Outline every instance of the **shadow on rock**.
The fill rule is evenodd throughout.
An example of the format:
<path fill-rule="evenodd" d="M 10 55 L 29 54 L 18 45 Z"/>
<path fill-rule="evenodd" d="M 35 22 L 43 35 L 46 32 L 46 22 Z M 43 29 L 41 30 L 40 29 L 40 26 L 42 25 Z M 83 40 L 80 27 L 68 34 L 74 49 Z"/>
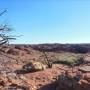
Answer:
<path fill-rule="evenodd" d="M 45 85 L 38 89 L 39 90 L 56 90 L 56 88 L 58 84 L 57 82 L 55 82 Z"/>
<path fill-rule="evenodd" d="M 36 71 L 27 70 L 23 69 L 19 69 L 21 70 L 15 70 L 15 73 L 20 74 L 26 74 L 36 72 Z"/>
<path fill-rule="evenodd" d="M 16 84 L 11 84 L 8 88 L 7 90 L 29 90 L 29 88 L 25 86 L 19 86 Z"/>
<path fill-rule="evenodd" d="M 23 85 L 12 84 L 10 85 L 5 85 L 5 82 L 4 85 L 0 83 L 0 90 L 30 90 L 30 87 Z"/>

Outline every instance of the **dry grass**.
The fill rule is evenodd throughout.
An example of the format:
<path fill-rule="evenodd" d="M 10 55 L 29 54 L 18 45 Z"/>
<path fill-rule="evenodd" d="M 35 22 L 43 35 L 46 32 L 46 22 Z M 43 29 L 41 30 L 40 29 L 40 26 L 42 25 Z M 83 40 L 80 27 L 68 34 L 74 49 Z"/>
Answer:
<path fill-rule="evenodd" d="M 83 55 L 82 54 L 68 53 L 61 53 L 56 59 L 54 62 L 55 63 L 60 63 L 70 65 L 78 65 L 82 63 L 83 63 Z"/>

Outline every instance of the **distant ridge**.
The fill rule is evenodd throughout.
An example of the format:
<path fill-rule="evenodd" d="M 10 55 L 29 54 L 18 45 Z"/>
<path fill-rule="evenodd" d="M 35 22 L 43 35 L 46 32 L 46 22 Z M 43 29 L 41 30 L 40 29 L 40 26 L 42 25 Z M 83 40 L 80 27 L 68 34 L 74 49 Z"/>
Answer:
<path fill-rule="evenodd" d="M 86 43 L 72 44 L 67 44 L 53 43 L 54 44 L 48 43 L 44 43 L 46 44 L 10 44 L 10 46 L 24 46 L 28 48 L 30 47 L 36 50 L 40 50 L 39 51 L 43 50 L 49 52 L 59 52 L 63 51 L 68 52 L 81 53 L 85 53 L 90 52 L 90 43 Z"/>

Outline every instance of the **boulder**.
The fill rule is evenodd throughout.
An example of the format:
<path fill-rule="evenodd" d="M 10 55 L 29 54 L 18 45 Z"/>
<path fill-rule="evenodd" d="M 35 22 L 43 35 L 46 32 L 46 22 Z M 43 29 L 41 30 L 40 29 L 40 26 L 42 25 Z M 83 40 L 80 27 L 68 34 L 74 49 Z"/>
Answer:
<path fill-rule="evenodd" d="M 24 74 L 32 72 L 40 71 L 46 69 L 46 65 L 43 64 L 39 62 L 34 61 L 30 61 L 30 62 L 24 65 L 21 69 L 15 70 L 15 73 L 20 74 Z"/>
<path fill-rule="evenodd" d="M 79 67 L 79 70 L 83 72 L 90 72 L 90 66 L 81 66 L 83 67 Z"/>
<path fill-rule="evenodd" d="M 26 70 L 27 71 L 32 71 L 30 72 L 35 71 L 40 71 L 45 69 L 46 67 L 46 66 L 39 62 L 33 61 L 30 62 L 25 65 L 24 65 L 22 69 Z"/>

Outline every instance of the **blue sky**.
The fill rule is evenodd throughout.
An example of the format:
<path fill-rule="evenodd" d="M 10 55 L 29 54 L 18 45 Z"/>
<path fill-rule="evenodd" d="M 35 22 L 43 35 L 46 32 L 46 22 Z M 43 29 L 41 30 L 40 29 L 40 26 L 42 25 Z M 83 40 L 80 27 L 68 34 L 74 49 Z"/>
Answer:
<path fill-rule="evenodd" d="M 47 43 L 90 43 L 90 6 L 90 0 L 0 0 L 0 11 L 4 10 L 2 9 L 6 9 L 9 11 L 1 17 L 0 16 L 1 21 L 0 22 L 4 22 L 4 20 L 8 22 L 12 27 L 15 30 L 10 34 L 17 35 L 24 35 L 20 37 L 15 41 L 10 42 L 12 43 L 25 44 L 29 43 L 30 44 Z"/>

